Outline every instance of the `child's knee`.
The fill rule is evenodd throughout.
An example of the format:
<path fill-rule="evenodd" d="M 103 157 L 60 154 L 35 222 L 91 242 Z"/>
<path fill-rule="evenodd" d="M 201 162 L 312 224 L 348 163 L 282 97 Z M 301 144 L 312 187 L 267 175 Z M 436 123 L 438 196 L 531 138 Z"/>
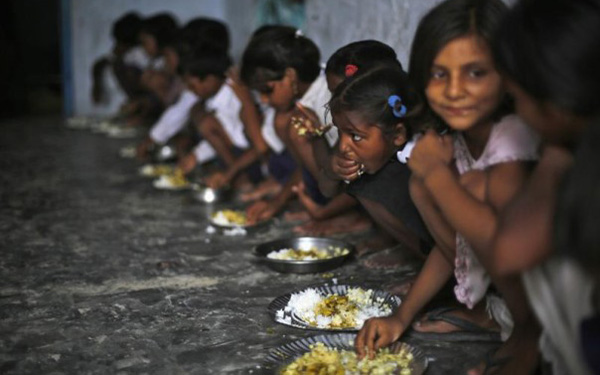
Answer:
<path fill-rule="evenodd" d="M 481 201 L 485 200 L 487 180 L 487 175 L 485 171 L 480 171 L 472 170 L 461 175 L 459 179 L 461 185 L 472 195 L 476 198 Z"/>

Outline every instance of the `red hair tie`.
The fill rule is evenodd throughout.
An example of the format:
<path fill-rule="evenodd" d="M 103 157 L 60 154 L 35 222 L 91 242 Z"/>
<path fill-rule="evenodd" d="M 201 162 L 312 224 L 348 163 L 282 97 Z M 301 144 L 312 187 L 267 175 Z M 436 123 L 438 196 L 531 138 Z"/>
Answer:
<path fill-rule="evenodd" d="M 357 66 L 352 64 L 348 64 L 345 68 L 345 77 L 350 77 L 354 75 L 358 70 L 358 68 Z"/>

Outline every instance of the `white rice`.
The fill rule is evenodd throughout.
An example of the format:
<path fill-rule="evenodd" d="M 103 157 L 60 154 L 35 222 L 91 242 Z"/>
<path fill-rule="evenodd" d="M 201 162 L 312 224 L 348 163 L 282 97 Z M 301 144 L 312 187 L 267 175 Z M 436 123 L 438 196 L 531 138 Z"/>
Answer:
<path fill-rule="evenodd" d="M 322 295 L 315 289 L 309 288 L 305 290 L 297 293 L 292 293 L 289 301 L 285 308 L 277 311 L 276 316 L 278 321 L 289 324 L 292 314 L 307 323 L 320 328 L 333 328 L 332 323 L 339 325 L 342 320 L 340 316 L 327 317 L 322 315 L 315 315 L 315 308 L 320 301 L 328 297 L 328 295 Z M 355 324 L 354 328 L 360 329 L 366 320 L 373 317 L 387 316 L 391 314 L 391 308 L 388 304 L 384 304 L 382 298 L 377 298 L 374 302 L 372 297 L 373 293 L 372 289 L 365 290 L 361 288 L 349 288 L 346 294 L 351 302 L 353 302 L 357 305 L 358 309 L 354 317 Z"/>

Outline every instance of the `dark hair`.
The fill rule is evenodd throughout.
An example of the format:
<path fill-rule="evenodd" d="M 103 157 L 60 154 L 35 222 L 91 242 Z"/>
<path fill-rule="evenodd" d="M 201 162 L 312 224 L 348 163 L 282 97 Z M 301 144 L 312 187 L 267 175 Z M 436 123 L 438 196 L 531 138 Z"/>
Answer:
<path fill-rule="evenodd" d="M 187 43 L 194 48 L 200 48 L 203 46 L 208 45 L 216 49 L 220 49 L 223 53 L 228 53 L 230 46 L 230 36 L 228 28 L 225 23 L 218 20 L 200 17 L 191 20 L 185 25 L 181 29 L 177 36 L 177 39 Z"/>
<path fill-rule="evenodd" d="M 507 9 L 506 5 L 500 0 L 446 0 L 435 7 L 422 18 L 419 24 L 412 44 L 409 65 L 409 76 L 417 92 L 423 97 L 430 78 L 433 62 L 438 54 L 448 43 L 457 38 L 470 35 L 475 35 L 485 41 L 490 47 L 494 33 Z M 422 114 L 423 122 L 431 122 L 439 127 L 444 122 L 426 105 Z M 499 116 L 512 110 L 510 103 L 503 103 Z"/>
<path fill-rule="evenodd" d="M 396 64 L 382 64 L 369 70 L 360 70 L 354 75 L 346 79 L 336 88 L 328 105 L 332 113 L 338 113 L 346 111 L 357 111 L 365 121 L 380 126 L 385 133 L 393 131 L 399 122 L 403 122 L 410 139 L 414 130 L 410 124 L 412 115 L 420 106 L 418 96 L 410 84 L 407 74 Z M 394 109 L 399 110 L 400 103 L 394 108 L 387 103 L 391 95 L 398 95 L 401 99 L 401 104 L 405 106 L 407 111 L 405 116 L 399 117 L 394 114 Z"/>
<path fill-rule="evenodd" d="M 170 43 L 175 36 L 178 30 L 178 26 L 174 17 L 168 13 L 159 13 L 148 18 L 143 21 L 140 32 L 143 32 L 153 36 L 156 41 L 158 48 L 162 49 Z"/>
<path fill-rule="evenodd" d="M 296 29 L 284 26 L 279 26 L 268 29 L 252 38 L 244 52 L 242 59 L 241 76 L 242 80 L 252 88 L 257 88 L 269 81 L 283 79 L 286 68 L 293 68 L 296 72 L 300 81 L 305 82 L 312 82 L 317 78 L 320 72 L 320 54 L 317 46 L 309 39 L 298 34 Z"/>
<path fill-rule="evenodd" d="M 139 42 L 139 34 L 142 23 L 143 22 L 141 18 L 137 13 L 133 12 L 128 12 L 116 20 L 113 24 L 112 31 L 111 33 L 114 39 L 118 42 L 131 46 L 137 45 Z"/>
<path fill-rule="evenodd" d="M 351 64 L 357 66 L 359 71 L 364 69 L 368 69 L 375 65 L 385 62 L 399 64 L 400 68 L 402 67 L 393 48 L 379 41 L 373 40 L 364 40 L 351 43 L 339 49 L 331 56 L 327 62 L 325 72 L 328 74 L 333 74 L 340 77 L 345 77 L 345 70 L 347 65 Z"/>
<path fill-rule="evenodd" d="M 219 21 L 206 18 L 196 18 L 191 20 L 180 29 L 170 43 L 167 43 L 167 47 L 173 48 L 179 57 L 180 61 L 184 61 L 200 51 L 206 49 L 221 51 L 224 55 L 228 53 L 229 45 L 229 33 L 226 25 Z M 182 74 L 181 68 L 177 71 Z"/>
<path fill-rule="evenodd" d="M 600 122 L 597 117 L 587 128 L 576 153 L 574 166 L 564 179 L 558 198 L 554 224 L 554 241 L 556 249 L 560 254 L 569 256 L 581 262 L 583 266 L 596 267 L 600 266 L 600 232 L 597 227 L 600 220 L 600 190 L 598 186 L 600 182 L 600 165 L 597 161 L 600 157 Z"/>
<path fill-rule="evenodd" d="M 225 79 L 227 71 L 233 62 L 230 57 L 219 49 L 207 47 L 197 51 L 188 57 L 182 62 L 181 67 L 182 72 L 191 76 L 203 79 L 210 75 Z"/>
<path fill-rule="evenodd" d="M 553 103 L 575 114 L 588 117 L 600 112 L 600 16 L 600 3 L 596 0 L 543 0 L 541 1 L 522 1 L 511 10 L 500 26 L 493 45 L 494 56 L 500 71 L 506 74 L 527 92 L 536 99 Z"/>

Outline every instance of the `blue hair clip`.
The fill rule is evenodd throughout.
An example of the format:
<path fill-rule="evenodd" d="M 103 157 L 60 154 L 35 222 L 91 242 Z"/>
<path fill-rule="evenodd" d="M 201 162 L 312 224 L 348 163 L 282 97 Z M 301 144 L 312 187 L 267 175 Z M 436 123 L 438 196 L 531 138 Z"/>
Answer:
<path fill-rule="evenodd" d="M 397 95 L 390 95 L 388 99 L 388 104 L 392 109 L 393 113 L 395 117 L 400 118 L 404 117 L 406 114 L 407 110 L 406 106 L 402 103 L 402 99 Z"/>

